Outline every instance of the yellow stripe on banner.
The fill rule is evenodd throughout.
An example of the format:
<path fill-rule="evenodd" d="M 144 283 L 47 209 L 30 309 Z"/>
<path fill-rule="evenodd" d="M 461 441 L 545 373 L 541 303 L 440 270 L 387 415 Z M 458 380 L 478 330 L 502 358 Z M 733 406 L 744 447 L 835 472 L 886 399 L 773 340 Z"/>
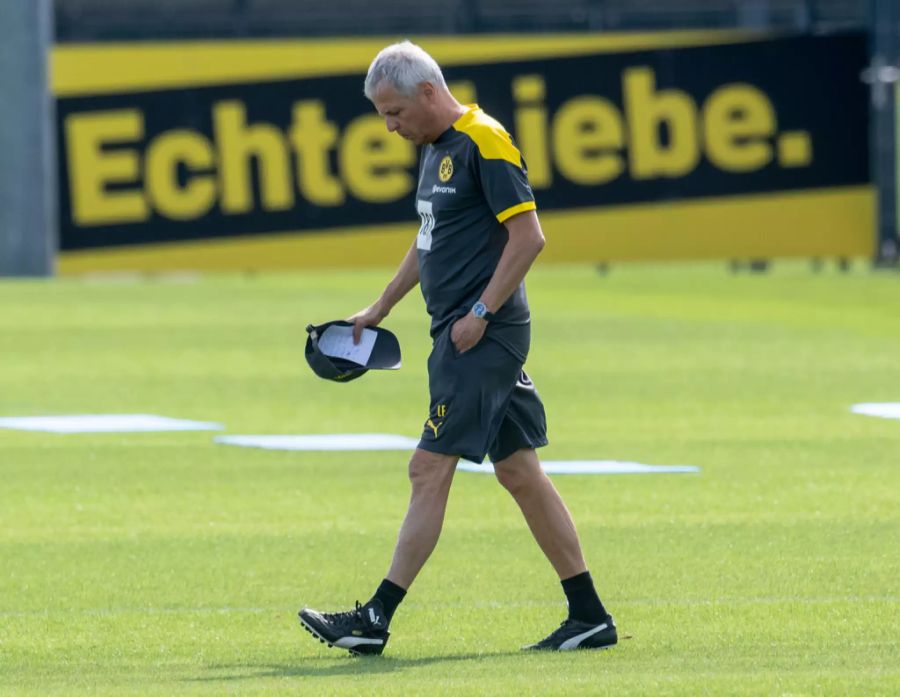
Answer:
<path fill-rule="evenodd" d="M 252 40 L 145 43 L 62 44 L 54 47 L 51 57 L 51 83 L 54 94 L 64 96 L 118 93 L 179 87 L 244 83 L 257 81 L 365 73 L 376 53 L 397 37 L 294 40 Z M 643 33 L 458 36 L 422 36 L 415 39 L 441 63 L 449 65 L 481 64 L 514 60 L 532 60 L 552 57 L 732 43 L 770 38 L 771 34 L 731 30 L 708 30 Z"/>
<path fill-rule="evenodd" d="M 761 195 L 540 213 L 547 244 L 541 258 L 545 261 L 613 262 L 638 260 L 739 259 L 818 256 L 869 257 L 875 252 L 875 189 L 870 185 Z M 285 234 L 67 252 L 61 253 L 58 270 L 65 275 L 99 272 L 182 270 L 222 270 L 397 266 L 414 240 L 417 227 L 413 220 L 409 223 L 304 233 Z"/>
<path fill-rule="evenodd" d="M 197 270 L 207 271 L 310 268 L 315 267 L 327 268 L 397 266 L 416 238 L 419 224 L 412 220 L 408 223 L 355 227 L 303 233 L 290 233 L 229 238 L 206 238 L 196 241 L 107 248 L 60 253 L 57 270 L 63 275 L 127 271 L 164 271 Z"/>
<path fill-rule="evenodd" d="M 540 216 L 547 243 L 541 256 L 548 261 L 608 261 L 775 258 L 782 257 L 846 257 L 871 256 L 874 251 L 875 189 L 869 185 L 629 206 L 602 209 L 546 212 Z"/>
<path fill-rule="evenodd" d="M 520 213 L 527 211 L 536 210 L 536 203 L 533 201 L 527 201 L 506 209 L 496 216 L 498 221 L 502 223 L 514 216 Z"/>

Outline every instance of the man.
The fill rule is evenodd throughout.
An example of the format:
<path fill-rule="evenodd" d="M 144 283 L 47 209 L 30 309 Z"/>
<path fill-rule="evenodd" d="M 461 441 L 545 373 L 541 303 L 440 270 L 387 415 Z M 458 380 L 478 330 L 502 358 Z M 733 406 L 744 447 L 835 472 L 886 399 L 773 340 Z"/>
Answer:
<path fill-rule="evenodd" d="M 530 318 L 523 278 L 545 244 L 523 158 L 503 127 L 474 104 L 464 107 L 450 94 L 438 65 L 422 48 L 407 41 L 382 49 L 369 68 L 364 91 L 386 123 L 387 129 L 423 147 L 416 203 L 421 228 L 393 279 L 376 302 L 352 317 L 356 341 L 363 327 L 377 325 L 418 282 L 432 320 L 433 347 L 428 363 L 431 408 L 418 446 L 408 465 L 412 494 L 387 576 L 367 603 L 347 612 L 325 613 L 306 608 L 299 613 L 303 626 L 319 639 L 357 654 L 380 654 L 387 643 L 392 616 L 438 541 L 455 467 L 460 457 L 479 463 L 489 454 L 499 481 L 514 496 L 536 540 L 561 579 L 570 615 L 555 632 L 526 649 L 561 650 L 610 647 L 618 641 L 615 625 L 596 594 L 569 511 L 540 466 L 535 449 L 547 444 L 544 406 L 523 367 L 530 343 Z"/>

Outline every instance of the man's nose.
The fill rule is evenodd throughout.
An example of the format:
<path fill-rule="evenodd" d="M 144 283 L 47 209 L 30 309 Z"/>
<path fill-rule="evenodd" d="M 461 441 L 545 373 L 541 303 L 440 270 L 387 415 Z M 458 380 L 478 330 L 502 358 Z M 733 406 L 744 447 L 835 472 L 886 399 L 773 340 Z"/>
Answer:
<path fill-rule="evenodd" d="M 397 130 L 397 124 L 395 120 L 387 116 L 386 121 L 386 126 L 388 131 L 392 133 Z"/>

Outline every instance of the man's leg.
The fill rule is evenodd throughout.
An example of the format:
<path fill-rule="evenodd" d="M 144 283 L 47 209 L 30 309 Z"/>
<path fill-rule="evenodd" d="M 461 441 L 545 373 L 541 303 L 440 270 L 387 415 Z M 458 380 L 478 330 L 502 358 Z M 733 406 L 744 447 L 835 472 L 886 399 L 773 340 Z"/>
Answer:
<path fill-rule="evenodd" d="M 614 623 L 601 603 L 587 569 L 572 517 L 559 494 L 540 466 L 536 451 L 526 447 L 494 463 L 496 476 L 517 502 L 536 540 L 560 578 L 569 606 L 569 617 L 559 628 L 543 640 L 526 648 L 548 650 L 567 650 L 579 648 L 606 648 L 618 642 Z"/>
<path fill-rule="evenodd" d="M 493 464 L 497 479 L 511 494 L 520 508 L 536 540 L 562 581 L 587 571 L 587 569 L 573 520 L 565 504 L 552 483 L 541 468 L 535 449 L 520 449 L 508 457 Z"/>
<path fill-rule="evenodd" d="M 407 513 L 400 530 L 387 579 L 405 590 L 409 587 L 433 551 L 441 532 L 450 488 L 459 457 L 435 453 L 417 448 L 409 463 L 409 477 L 412 489 Z"/>
<path fill-rule="evenodd" d="M 381 654 L 389 637 L 388 627 L 394 613 L 409 587 L 431 554 L 440 536 L 448 497 L 458 457 L 434 453 L 418 448 L 409 462 L 409 475 L 412 491 L 407 513 L 400 530 L 390 570 L 368 603 L 348 612 L 324 613 L 306 607 L 299 612 L 300 621 L 307 630 L 322 641 L 358 654 Z"/>

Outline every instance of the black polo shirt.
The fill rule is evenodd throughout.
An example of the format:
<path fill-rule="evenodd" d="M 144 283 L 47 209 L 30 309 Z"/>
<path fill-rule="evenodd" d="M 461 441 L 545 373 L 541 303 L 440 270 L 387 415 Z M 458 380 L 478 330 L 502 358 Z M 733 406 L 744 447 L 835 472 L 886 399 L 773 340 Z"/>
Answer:
<path fill-rule="evenodd" d="M 519 213 L 537 209 L 524 160 L 504 127 L 475 105 L 469 105 L 466 112 L 434 142 L 424 146 L 421 157 L 416 206 L 421 222 L 417 240 L 419 279 L 427 310 L 432 317 L 431 336 L 435 337 L 456 319 L 468 313 L 483 292 L 495 271 L 508 238 L 504 221 Z M 523 282 L 501 308 L 495 308 L 495 320 L 488 324 L 485 337 L 497 341 L 524 362 L 528 351 L 530 314 Z"/>

